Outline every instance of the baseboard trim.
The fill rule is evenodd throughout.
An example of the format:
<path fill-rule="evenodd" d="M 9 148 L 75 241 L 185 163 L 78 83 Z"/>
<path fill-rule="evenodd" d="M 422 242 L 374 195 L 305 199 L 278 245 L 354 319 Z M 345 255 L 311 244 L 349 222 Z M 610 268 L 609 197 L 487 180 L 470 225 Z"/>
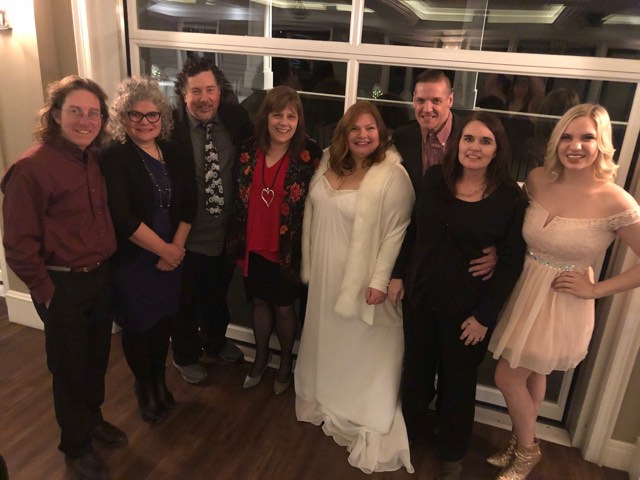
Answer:
<path fill-rule="evenodd" d="M 609 439 L 606 444 L 602 465 L 607 467 L 620 470 L 631 473 L 630 469 L 636 448 L 636 445 L 618 440 L 613 439 Z"/>

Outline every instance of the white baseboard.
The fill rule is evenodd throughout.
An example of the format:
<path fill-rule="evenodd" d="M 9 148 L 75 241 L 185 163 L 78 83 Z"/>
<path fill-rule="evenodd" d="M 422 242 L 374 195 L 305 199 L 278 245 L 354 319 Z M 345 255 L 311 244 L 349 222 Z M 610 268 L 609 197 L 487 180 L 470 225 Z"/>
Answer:
<path fill-rule="evenodd" d="M 635 448 L 634 452 L 632 454 L 632 459 L 630 463 L 630 466 L 628 471 L 630 480 L 640 480 L 640 437 L 638 437 Z"/>
<path fill-rule="evenodd" d="M 41 330 L 44 330 L 43 325 L 35 310 L 30 295 L 25 293 L 19 292 L 15 290 L 8 290 L 5 294 L 5 298 L 7 306 L 9 321 L 34 328 Z"/>
<path fill-rule="evenodd" d="M 607 442 L 603 459 L 603 466 L 611 468 L 625 471 L 630 473 L 630 479 L 635 480 L 639 480 L 640 472 L 636 472 L 635 477 L 631 476 L 633 474 L 630 470 L 636 449 L 636 445 L 629 443 L 613 439 L 609 439 Z"/>
<path fill-rule="evenodd" d="M 511 430 L 511 420 L 507 413 L 486 407 L 480 406 L 476 406 L 475 413 L 475 421 L 484 424 L 507 430 Z M 567 430 L 563 428 L 549 425 L 538 422 L 536 426 L 536 436 L 541 439 L 546 441 L 565 446 L 571 446 L 570 436 Z"/>
<path fill-rule="evenodd" d="M 5 300 L 7 305 L 9 321 L 44 331 L 44 326 L 37 313 L 34 306 L 30 295 L 25 293 L 12 290 L 8 290 L 5 295 Z M 118 332 L 120 327 L 114 323 L 112 326 L 112 333 Z"/>

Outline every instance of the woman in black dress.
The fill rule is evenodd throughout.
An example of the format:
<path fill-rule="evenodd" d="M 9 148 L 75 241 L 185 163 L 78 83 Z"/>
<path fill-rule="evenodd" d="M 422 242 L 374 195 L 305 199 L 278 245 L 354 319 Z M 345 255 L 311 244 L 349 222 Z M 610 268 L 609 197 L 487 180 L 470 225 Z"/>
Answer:
<path fill-rule="evenodd" d="M 406 289 L 404 309 L 405 351 L 402 391 L 403 411 L 410 439 L 415 438 L 424 426 L 424 420 L 430 403 L 436 394 L 435 378 L 438 373 L 437 391 L 438 443 L 440 462 L 439 479 L 459 479 L 462 468 L 462 460 L 467 450 L 474 418 L 477 367 L 484 357 L 490 335 L 498 314 L 520 274 L 524 258 L 525 246 L 521 232 L 524 212 L 527 204 L 524 194 L 509 174 L 510 150 L 503 126 L 494 115 L 478 111 L 466 119 L 442 166 L 438 165 L 429 168 L 424 177 L 421 196 L 416 205 L 414 219 L 405 241 L 412 242 L 411 255 L 406 274 Z M 482 256 L 482 249 L 496 245 L 498 258 L 494 274 L 488 281 L 469 273 L 469 260 Z"/>
<path fill-rule="evenodd" d="M 156 81 L 144 77 L 133 77 L 122 82 L 112 106 L 110 127 L 114 142 L 101 156 L 101 167 L 107 183 L 110 209 L 118 241 L 118 250 L 113 259 L 116 306 L 116 321 L 122 328 L 122 346 L 127 361 L 136 379 L 135 390 L 141 415 L 145 421 L 156 423 L 161 421 L 167 411 L 175 406 L 175 402 L 165 383 L 165 364 L 169 341 L 169 319 L 178 312 L 181 276 L 181 263 L 184 256 L 184 245 L 195 214 L 196 196 L 193 178 L 185 171 L 176 147 L 168 142 L 172 127 L 171 110 Z"/>

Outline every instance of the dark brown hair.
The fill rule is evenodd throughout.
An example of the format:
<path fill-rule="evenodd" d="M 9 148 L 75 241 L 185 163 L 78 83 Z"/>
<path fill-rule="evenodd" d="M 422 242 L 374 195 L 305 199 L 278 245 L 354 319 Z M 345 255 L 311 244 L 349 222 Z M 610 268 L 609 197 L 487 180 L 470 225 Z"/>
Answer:
<path fill-rule="evenodd" d="M 61 130 L 60 126 L 54 117 L 54 112 L 60 112 L 68 95 L 72 92 L 78 90 L 85 90 L 95 95 L 99 101 L 102 120 L 100 130 L 96 138 L 90 145 L 100 147 L 106 135 L 105 131 L 108 121 L 107 95 L 104 91 L 97 83 L 92 80 L 80 77 L 76 75 L 70 75 L 58 81 L 53 82 L 48 85 L 46 98 L 44 106 L 39 112 L 38 123 L 35 133 L 36 139 L 44 141 L 50 141 L 61 136 Z"/>
<path fill-rule="evenodd" d="M 187 80 L 192 77 L 204 72 L 211 71 L 220 90 L 220 94 L 221 102 L 228 103 L 238 103 L 232 100 L 235 96 L 231 85 L 220 68 L 216 66 L 213 60 L 205 57 L 193 56 L 188 58 L 184 64 L 182 69 L 177 75 L 174 85 L 174 91 L 183 106 L 186 92 Z"/>
<path fill-rule="evenodd" d="M 444 180 L 453 196 L 456 192 L 456 181 L 462 176 L 463 168 L 458 159 L 459 151 L 459 144 L 466 126 L 473 121 L 478 121 L 485 125 L 494 135 L 496 143 L 496 154 L 487 167 L 485 175 L 486 187 L 484 197 L 489 195 L 502 183 L 517 184 L 510 174 L 510 166 L 512 158 L 511 150 L 503 124 L 495 115 L 482 111 L 477 111 L 470 114 L 463 122 L 451 146 L 444 159 L 443 168 Z"/>
<path fill-rule="evenodd" d="M 348 109 L 338 123 L 334 132 L 331 144 L 329 148 L 330 157 L 329 160 L 329 166 L 332 171 L 341 176 L 355 168 L 355 162 L 351 155 L 348 143 L 348 134 L 355 125 L 359 117 L 364 114 L 369 114 L 373 116 L 378 130 L 379 140 L 379 144 L 375 151 L 370 154 L 363 163 L 363 167 L 369 166 L 382 162 L 385 157 L 387 148 L 389 144 L 388 132 L 380 113 L 376 106 L 369 102 L 365 101 L 358 101 Z"/>
<path fill-rule="evenodd" d="M 298 124 L 295 132 L 290 142 L 287 152 L 290 158 L 296 157 L 305 149 L 306 138 L 304 114 L 302 103 L 298 94 L 293 88 L 286 86 L 277 86 L 268 91 L 256 115 L 255 124 L 255 134 L 258 147 L 266 154 L 270 147 L 271 140 L 268 129 L 268 115 L 274 112 L 280 112 L 289 107 L 296 111 L 298 118 Z"/>

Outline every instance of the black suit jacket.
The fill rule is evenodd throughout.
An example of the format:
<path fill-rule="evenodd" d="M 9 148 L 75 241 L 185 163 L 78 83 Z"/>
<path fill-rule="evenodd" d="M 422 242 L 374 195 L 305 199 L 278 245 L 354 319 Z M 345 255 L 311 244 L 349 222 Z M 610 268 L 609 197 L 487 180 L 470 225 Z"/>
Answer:
<path fill-rule="evenodd" d="M 416 204 L 418 203 L 421 191 L 423 181 L 422 166 L 422 135 L 420 127 L 417 120 L 407 125 L 399 128 L 394 131 L 392 138 L 394 144 L 402 157 L 402 163 L 409 175 L 416 195 Z M 413 219 L 411 224 L 407 230 L 406 236 L 410 237 L 404 241 L 395 264 L 392 274 L 392 278 L 403 278 L 406 262 L 409 256 L 408 245 L 411 244 L 411 239 L 414 234 L 415 223 Z M 445 150 L 448 152 L 454 142 L 461 126 L 462 118 L 452 112 L 452 126 Z"/>
<path fill-rule="evenodd" d="M 394 144 L 402 157 L 402 163 L 408 173 L 413 185 L 416 196 L 416 203 L 420 193 L 423 175 L 422 174 L 422 136 L 420 127 L 416 120 L 408 125 L 399 128 L 394 131 L 392 138 Z M 452 127 L 451 132 L 447 141 L 446 152 L 450 149 L 460 128 L 462 118 L 452 112 Z"/>

